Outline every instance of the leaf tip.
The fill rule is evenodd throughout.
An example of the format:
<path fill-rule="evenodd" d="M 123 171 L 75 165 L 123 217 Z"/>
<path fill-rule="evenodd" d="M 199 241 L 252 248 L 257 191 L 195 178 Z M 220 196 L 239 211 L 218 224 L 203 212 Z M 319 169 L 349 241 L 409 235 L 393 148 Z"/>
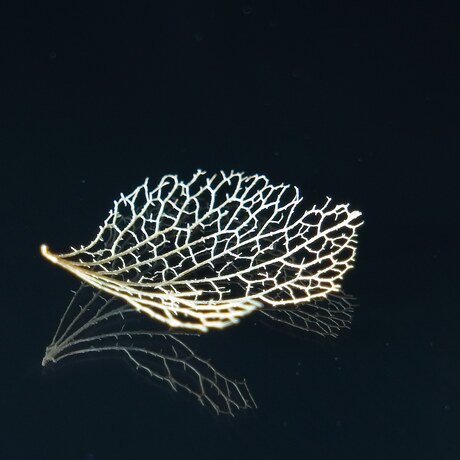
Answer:
<path fill-rule="evenodd" d="M 48 247 L 46 244 L 42 244 L 40 247 L 40 251 L 43 257 L 44 257 L 53 263 L 57 264 L 58 262 L 58 261 L 57 257 L 50 252 Z"/>

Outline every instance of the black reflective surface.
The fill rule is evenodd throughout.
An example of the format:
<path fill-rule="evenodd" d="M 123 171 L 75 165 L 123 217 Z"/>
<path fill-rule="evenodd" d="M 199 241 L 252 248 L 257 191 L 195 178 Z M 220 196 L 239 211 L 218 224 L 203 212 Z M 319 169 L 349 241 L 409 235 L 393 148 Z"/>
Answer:
<path fill-rule="evenodd" d="M 17 2 L 2 14 L 1 126 L 2 220 L 1 410 L 0 459 L 175 459 L 179 458 L 426 459 L 459 459 L 460 399 L 460 358 L 458 264 L 458 197 L 459 107 L 458 15 L 448 3 L 376 5 L 304 4 L 300 2 L 175 2 L 135 4 L 123 2 Z M 78 280 L 42 259 L 38 249 L 43 242 L 62 252 L 91 238 L 120 192 L 128 193 L 149 176 L 154 184 L 167 172 L 188 178 L 197 168 L 266 174 L 274 182 L 292 183 L 300 188 L 307 208 L 329 196 L 362 211 L 366 222 L 361 229 L 356 268 L 345 277 L 344 289 L 359 300 L 351 328 L 336 339 L 285 334 L 248 318 L 239 326 L 192 340 L 189 346 L 231 378 L 245 379 L 259 408 L 232 417 L 216 416 L 183 393 L 176 393 L 137 374 L 121 359 L 70 359 L 42 369 L 41 361 Z"/>

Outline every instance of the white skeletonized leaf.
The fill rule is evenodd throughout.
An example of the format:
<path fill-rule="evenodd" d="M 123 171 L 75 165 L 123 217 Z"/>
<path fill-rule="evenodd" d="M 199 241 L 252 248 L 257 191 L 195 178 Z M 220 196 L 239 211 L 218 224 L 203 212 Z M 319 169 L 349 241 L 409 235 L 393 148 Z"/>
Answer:
<path fill-rule="evenodd" d="M 362 223 L 360 211 L 350 211 L 348 204 L 335 204 L 328 198 L 323 205 L 302 211 L 300 204 L 302 199 L 297 188 L 284 184 L 272 185 L 264 175 L 246 175 L 238 172 L 222 173 L 209 176 L 199 169 L 187 183 L 172 175 L 164 176 L 157 186 L 150 186 L 148 179 L 128 195 L 123 195 L 116 201 L 94 239 L 89 243 L 64 254 L 53 254 L 45 244 L 41 249 L 44 256 L 97 289 L 122 299 L 133 307 L 170 326 L 205 331 L 209 328 L 222 328 L 235 323 L 242 317 L 262 307 L 292 307 L 314 301 L 340 290 L 342 277 L 353 265 L 357 244 L 357 229 Z"/>

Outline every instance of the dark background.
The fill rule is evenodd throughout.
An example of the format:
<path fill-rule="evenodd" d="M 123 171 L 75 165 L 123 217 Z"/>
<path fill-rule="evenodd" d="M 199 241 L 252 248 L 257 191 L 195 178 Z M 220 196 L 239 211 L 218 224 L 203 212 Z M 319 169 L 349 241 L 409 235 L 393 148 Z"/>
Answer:
<path fill-rule="evenodd" d="M 460 358 L 458 261 L 459 209 L 458 203 L 459 105 L 459 17 L 452 2 L 345 2 L 197 1 L 129 2 L 83 1 L 13 2 L 2 7 L 0 91 L 2 291 L 0 409 L 0 459 L 174 459 L 178 458 L 269 459 L 460 459 Z M 154 184 L 167 172 L 187 178 L 199 167 L 211 172 L 232 169 L 265 174 L 273 181 L 299 185 L 307 206 L 323 201 L 326 194 L 363 212 L 366 223 L 361 229 L 356 268 L 346 276 L 345 289 L 359 300 L 352 328 L 336 340 L 311 337 L 299 339 L 265 328 L 249 319 L 236 328 L 209 335 L 197 343 L 200 353 L 230 377 L 246 378 L 259 407 L 232 418 L 215 416 L 184 395 L 171 394 L 165 387 L 150 384 L 118 360 L 71 361 L 42 372 L 41 360 L 77 280 L 40 258 L 39 245 L 45 242 L 57 251 L 88 241 L 121 191 L 128 193 L 148 176 Z"/>

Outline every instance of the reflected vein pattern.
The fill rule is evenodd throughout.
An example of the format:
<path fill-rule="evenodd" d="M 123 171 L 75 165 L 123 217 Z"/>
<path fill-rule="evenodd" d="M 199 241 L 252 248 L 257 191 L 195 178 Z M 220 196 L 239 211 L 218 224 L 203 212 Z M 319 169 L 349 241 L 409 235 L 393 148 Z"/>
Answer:
<path fill-rule="evenodd" d="M 272 327 L 277 325 L 286 330 L 304 333 L 314 333 L 323 336 L 337 337 L 341 330 L 349 328 L 352 320 L 352 316 L 356 305 L 356 298 L 341 291 L 337 293 L 330 294 L 324 299 L 316 299 L 308 303 L 292 307 L 263 308 L 258 311 L 262 315 L 262 319 L 269 318 L 269 323 Z"/>
<path fill-rule="evenodd" d="M 349 204 L 333 204 L 329 198 L 321 205 L 303 211 L 299 205 L 302 200 L 298 189 L 289 185 L 272 185 L 265 176 L 230 172 L 208 176 L 199 169 L 187 183 L 173 175 L 164 176 L 158 185 L 150 186 L 148 179 L 128 195 L 123 195 L 116 201 L 94 239 L 89 243 L 64 254 L 53 254 L 45 244 L 41 248 L 42 254 L 49 260 L 67 270 L 96 289 L 121 299 L 136 309 L 171 327 L 205 331 L 211 328 L 223 328 L 236 323 L 254 310 L 266 308 L 289 308 L 327 298 L 328 294 L 339 292 L 343 275 L 352 267 L 357 247 L 357 229 L 362 223 L 360 211 L 349 211 Z"/>
<path fill-rule="evenodd" d="M 60 322 L 51 344 L 47 348 L 41 365 L 45 366 L 51 362 L 55 363 L 70 356 L 100 353 L 112 353 L 124 356 L 137 369 L 146 373 L 149 377 L 158 379 L 166 383 L 175 391 L 183 391 L 195 397 L 204 406 L 211 408 L 218 414 L 234 415 L 236 411 L 257 407 L 245 383 L 229 379 L 217 370 L 207 361 L 199 357 L 183 341 L 182 337 L 194 334 L 190 332 L 171 331 L 161 332 L 150 329 L 154 324 L 119 298 L 111 296 L 105 297 L 103 292 L 95 290 L 83 283 L 73 296 Z"/>

